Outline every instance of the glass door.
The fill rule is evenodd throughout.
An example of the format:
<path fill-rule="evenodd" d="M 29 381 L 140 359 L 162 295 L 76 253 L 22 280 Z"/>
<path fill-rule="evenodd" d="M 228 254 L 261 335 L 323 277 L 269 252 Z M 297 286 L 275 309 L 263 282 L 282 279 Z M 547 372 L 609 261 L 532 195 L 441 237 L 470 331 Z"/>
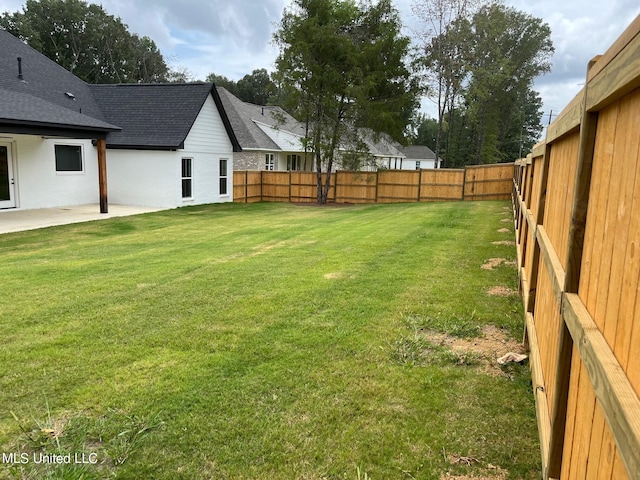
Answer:
<path fill-rule="evenodd" d="M 10 150 L 8 146 L 0 145 L 0 208 L 15 208 L 14 187 L 13 167 L 10 155 Z"/>

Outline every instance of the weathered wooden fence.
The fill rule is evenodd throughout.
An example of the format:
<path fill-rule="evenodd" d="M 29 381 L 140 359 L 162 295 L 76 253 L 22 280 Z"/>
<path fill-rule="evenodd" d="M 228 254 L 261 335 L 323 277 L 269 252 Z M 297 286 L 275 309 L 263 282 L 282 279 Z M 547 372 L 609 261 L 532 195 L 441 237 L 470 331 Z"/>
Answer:
<path fill-rule="evenodd" d="M 526 332 L 531 352 L 531 366 L 540 438 L 544 478 L 579 479 L 640 479 L 640 77 L 640 20 L 639 16 L 606 53 L 589 63 L 585 87 L 548 129 L 545 142 L 536 146 L 532 154 L 516 163 L 514 170 L 514 207 L 520 283 L 526 314 Z"/>
<path fill-rule="evenodd" d="M 337 203 L 386 203 L 455 200 L 472 200 L 507 199 L 511 198 L 513 169 L 514 164 L 499 164 L 455 169 L 420 170 L 413 171 L 387 170 L 368 172 L 338 171 L 332 175 L 329 201 Z M 264 201 L 277 202 L 316 202 L 316 174 L 312 172 L 235 171 L 234 176 L 234 201 L 245 203 Z"/>

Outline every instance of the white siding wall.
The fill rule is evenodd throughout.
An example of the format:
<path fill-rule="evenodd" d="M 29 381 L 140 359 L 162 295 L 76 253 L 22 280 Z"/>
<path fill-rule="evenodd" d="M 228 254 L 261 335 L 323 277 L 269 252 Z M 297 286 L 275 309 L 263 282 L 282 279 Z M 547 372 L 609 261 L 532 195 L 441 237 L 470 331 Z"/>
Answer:
<path fill-rule="evenodd" d="M 384 165 L 391 169 L 406 170 L 416 170 L 416 162 L 419 161 L 421 169 L 435 169 L 435 160 L 413 159 L 403 158 L 401 162 L 399 158 L 397 161 L 391 160 L 385 160 Z"/>
<path fill-rule="evenodd" d="M 179 206 L 177 200 L 180 196 L 180 155 L 176 152 L 124 150 L 107 149 L 107 167 L 108 201 L 115 204 L 172 208 Z"/>
<path fill-rule="evenodd" d="M 15 135 L 13 139 L 13 153 L 15 157 L 17 169 L 14 173 L 17 207 L 23 209 L 44 208 L 99 203 L 98 171 L 97 166 L 97 150 L 92 144 L 90 140 L 52 139 L 44 139 L 38 136 Z M 54 144 L 81 145 L 84 159 L 84 172 L 56 172 Z"/>
<path fill-rule="evenodd" d="M 209 95 L 202 108 L 185 142 L 184 150 L 188 152 L 198 152 L 217 153 L 221 152 L 230 154 L 232 151 L 232 146 L 219 113 L 211 95 Z"/>
<path fill-rule="evenodd" d="M 151 151 L 121 150 L 107 149 L 109 201 L 116 204 L 151 206 L 169 208 L 192 205 L 233 201 L 233 149 L 213 99 L 209 95 L 185 142 L 185 149 L 173 152 Z M 192 158 L 192 198 L 182 199 L 182 158 Z M 227 159 L 227 195 L 219 195 L 219 169 L 220 159 Z"/>
<path fill-rule="evenodd" d="M 193 158 L 193 196 L 191 200 L 183 200 L 179 191 L 178 206 L 211 203 L 229 202 L 233 200 L 233 147 L 229 139 L 220 115 L 211 95 L 209 94 L 185 142 L 185 149 L 179 152 L 179 168 L 181 168 L 181 158 Z M 219 166 L 221 159 L 227 159 L 227 195 L 220 195 L 220 173 Z M 180 169 L 178 173 L 179 181 L 181 173 Z"/>

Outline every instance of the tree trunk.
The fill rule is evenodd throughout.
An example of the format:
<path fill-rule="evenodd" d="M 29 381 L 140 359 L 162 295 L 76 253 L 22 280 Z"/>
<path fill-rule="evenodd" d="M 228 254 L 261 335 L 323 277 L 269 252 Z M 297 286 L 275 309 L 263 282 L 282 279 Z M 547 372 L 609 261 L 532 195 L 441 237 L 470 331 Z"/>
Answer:
<path fill-rule="evenodd" d="M 322 198 L 322 204 L 326 204 L 328 200 L 328 196 L 331 184 L 331 168 L 328 168 L 326 175 L 325 185 L 324 186 Z M 331 167 L 332 165 L 328 166 Z"/>
<path fill-rule="evenodd" d="M 323 203 L 322 198 L 323 191 L 322 172 L 322 163 L 320 153 L 317 149 L 315 153 L 316 163 L 316 169 L 317 191 L 317 201 L 318 205 Z"/>

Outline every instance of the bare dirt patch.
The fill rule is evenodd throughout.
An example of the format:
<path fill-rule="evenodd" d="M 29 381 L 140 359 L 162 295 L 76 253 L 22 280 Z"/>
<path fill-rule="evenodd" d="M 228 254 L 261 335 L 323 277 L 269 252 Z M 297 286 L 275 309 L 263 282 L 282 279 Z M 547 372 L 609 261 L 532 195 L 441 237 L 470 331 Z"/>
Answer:
<path fill-rule="evenodd" d="M 510 233 L 511 231 L 510 229 L 506 228 L 502 228 L 498 230 L 496 230 L 500 233 Z"/>
<path fill-rule="evenodd" d="M 492 245 L 500 245 L 511 246 L 515 246 L 515 241 L 501 240 L 503 241 L 498 241 L 492 242 Z"/>
<path fill-rule="evenodd" d="M 344 274 L 340 272 L 330 272 L 332 273 L 328 273 L 323 276 L 326 279 L 337 279 L 344 278 Z"/>
<path fill-rule="evenodd" d="M 254 252 L 249 256 L 256 256 L 264 254 L 276 248 L 284 247 L 290 244 L 290 242 L 286 241 L 277 242 L 268 244 L 264 244 L 253 248 Z"/>
<path fill-rule="evenodd" d="M 461 338 L 438 332 L 430 331 L 424 332 L 424 336 L 430 343 L 446 347 L 463 358 L 470 356 L 478 362 L 478 364 L 484 372 L 493 375 L 502 375 L 503 371 L 497 361 L 497 359 L 509 352 L 520 353 L 524 353 L 524 346 L 518 341 L 509 337 L 505 331 L 493 325 L 485 325 L 482 330 L 482 336 L 473 338 Z"/>
<path fill-rule="evenodd" d="M 515 262 L 502 258 L 491 258 L 486 260 L 484 264 L 479 267 L 485 270 L 492 270 L 497 267 L 501 265 L 510 266 L 515 266 Z"/>
<path fill-rule="evenodd" d="M 461 465 L 469 467 L 474 467 L 475 472 L 462 475 L 454 475 L 448 472 L 444 473 L 440 476 L 440 480 L 505 480 L 508 476 L 508 472 L 500 467 L 488 463 L 483 466 L 481 461 L 472 457 L 461 456 L 453 454 L 448 454 L 446 457 L 448 461 L 451 465 Z"/>
<path fill-rule="evenodd" d="M 444 334 L 434 334 L 441 337 L 441 344 L 449 346 L 455 350 L 463 350 L 490 357 L 498 357 L 510 351 L 518 351 L 522 349 L 520 342 L 508 337 L 505 331 L 493 325 L 485 325 L 482 330 L 482 337 L 468 339 L 455 337 Z"/>
<path fill-rule="evenodd" d="M 351 279 L 355 278 L 354 275 L 348 275 L 343 272 L 331 272 L 324 275 L 322 276 L 326 279 L 331 279 L 335 280 L 340 279 Z"/>
<path fill-rule="evenodd" d="M 512 222 L 513 220 L 510 218 L 504 218 L 499 221 L 502 223 Z"/>
<path fill-rule="evenodd" d="M 518 295 L 518 292 L 509 288 L 501 286 L 496 286 L 491 288 L 487 291 L 487 295 L 492 296 L 508 297 L 509 296 Z"/>

